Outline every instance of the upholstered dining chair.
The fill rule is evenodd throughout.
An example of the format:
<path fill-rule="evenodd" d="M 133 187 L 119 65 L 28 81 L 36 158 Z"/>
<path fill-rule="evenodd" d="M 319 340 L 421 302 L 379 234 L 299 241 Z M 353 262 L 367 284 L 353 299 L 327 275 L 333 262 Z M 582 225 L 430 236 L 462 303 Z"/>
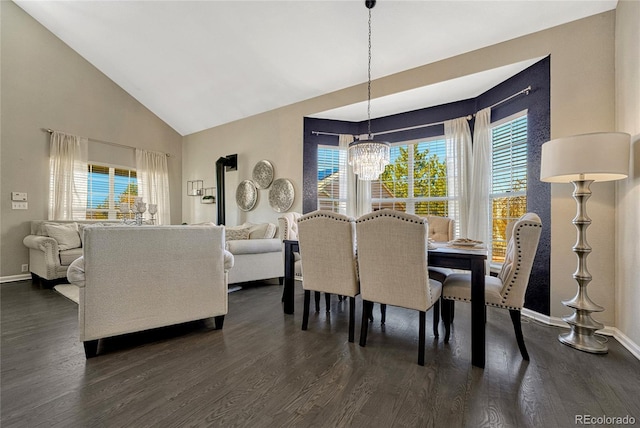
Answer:
<path fill-rule="evenodd" d="M 428 231 L 428 237 L 430 241 L 439 242 L 449 242 L 455 238 L 455 220 L 448 217 L 428 215 L 423 217 L 426 218 L 429 226 Z M 442 283 L 449 274 L 453 273 L 453 270 L 449 268 L 437 267 L 431 267 L 430 265 L 428 269 L 430 278 Z M 385 325 L 386 319 L 386 305 L 382 304 L 380 309 L 381 315 L 381 323 Z M 439 336 L 437 327 L 434 323 L 434 334 L 437 338 Z M 453 311 L 451 314 L 451 320 L 453 320 Z"/>
<path fill-rule="evenodd" d="M 289 213 L 284 213 L 278 218 L 279 234 L 282 241 L 287 240 L 298 241 L 298 229 L 297 220 L 302 217 L 302 214 L 297 212 L 287 212 Z M 293 254 L 295 259 L 294 270 L 295 280 L 299 282 L 303 282 L 302 265 L 299 251 Z M 315 292 L 315 308 L 316 312 L 320 312 L 320 292 Z M 329 313 L 330 303 L 330 294 L 325 294 L 326 309 Z M 283 252 L 283 258 L 284 256 L 284 250 Z M 283 302 L 284 300 L 284 294 L 283 296 Z"/>
<path fill-rule="evenodd" d="M 509 310 L 519 349 L 524 360 L 529 360 L 529 356 L 525 345 L 521 328 L 521 312 L 530 275 L 537 249 L 542 228 L 542 224 L 538 215 L 534 213 L 526 213 L 516 221 L 509 224 L 507 228 L 507 245 L 505 259 L 502 268 L 497 277 L 485 275 L 485 300 L 487 305 Z M 455 301 L 471 302 L 471 278 L 469 273 L 453 273 L 447 277 L 443 284 L 442 299 L 443 319 L 445 326 L 445 344 L 450 339 L 450 314 Z"/>
<path fill-rule="evenodd" d="M 349 341 L 354 342 L 355 310 L 355 297 L 360 291 L 356 260 L 356 240 L 355 219 L 344 215 L 328 211 L 315 211 L 298 218 L 298 236 L 302 267 L 304 274 L 302 282 L 304 293 L 304 306 L 302 330 L 307 330 L 308 325 L 310 298 L 311 291 L 348 296 L 349 300 Z"/>
<path fill-rule="evenodd" d="M 434 331 L 437 331 L 439 312 L 438 302 L 441 294 L 441 283 L 429 278 L 427 258 L 428 240 L 428 222 L 424 218 L 392 210 L 385 209 L 364 215 L 356 221 L 358 270 L 363 303 L 360 345 L 366 347 L 368 328 L 368 321 L 374 302 L 411 309 L 419 311 L 419 338 L 418 365 L 424 365 L 425 349 L 426 311 L 434 306 Z"/>
<path fill-rule="evenodd" d="M 436 242 L 448 242 L 455 239 L 455 220 L 451 218 L 439 216 L 427 215 L 426 218 L 429 224 L 429 240 Z M 455 272 L 451 269 L 442 267 L 429 267 L 429 276 L 430 278 L 443 283 L 447 276 Z M 453 323 L 454 313 L 453 308 L 451 310 L 450 319 Z M 434 330 L 434 335 L 438 338 L 438 332 Z M 442 300 L 439 304 L 442 305 Z"/>
<path fill-rule="evenodd" d="M 435 216 L 429 215 L 425 217 L 427 219 L 429 226 L 429 239 L 435 242 L 448 242 L 454 239 L 455 220 L 448 217 Z M 443 282 L 449 274 L 453 273 L 453 270 L 448 268 L 434 267 L 429 267 L 429 277 L 440 282 Z"/>

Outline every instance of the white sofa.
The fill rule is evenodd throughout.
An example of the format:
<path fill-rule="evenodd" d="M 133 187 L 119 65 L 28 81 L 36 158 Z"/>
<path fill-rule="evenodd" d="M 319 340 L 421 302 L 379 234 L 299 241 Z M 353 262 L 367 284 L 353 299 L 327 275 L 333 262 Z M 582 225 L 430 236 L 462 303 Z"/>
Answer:
<path fill-rule="evenodd" d="M 30 234 L 23 239 L 23 243 L 29 250 L 29 268 L 34 280 L 43 280 L 47 284 L 66 277 L 68 268 L 71 263 L 82 255 L 82 228 L 87 225 L 106 224 L 117 225 L 121 223 L 116 221 L 111 222 L 81 221 L 62 221 L 37 220 L 31 222 Z"/>
<path fill-rule="evenodd" d="M 226 235 L 226 248 L 234 257 L 234 266 L 229 273 L 229 284 L 233 284 L 277 278 L 281 284 L 284 274 L 284 267 L 282 253 L 282 240 L 278 237 L 277 226 L 271 223 L 245 223 L 241 225 L 225 227 Z"/>
<path fill-rule="evenodd" d="M 278 218 L 278 224 L 281 241 L 287 240 L 298 241 L 298 225 L 297 223 L 298 219 L 302 217 L 302 214 L 297 212 L 287 212 Z M 302 282 L 302 266 L 299 252 L 294 253 L 295 263 L 294 267 L 295 279 Z M 283 252 L 283 259 L 284 257 L 284 250 Z"/>
<path fill-rule="evenodd" d="M 79 300 L 79 335 L 88 358 L 96 355 L 98 348 L 98 339 L 201 319 L 214 317 L 216 328 L 221 328 L 228 309 L 227 270 L 233 265 L 233 257 L 224 250 L 224 228 L 217 226 L 150 226 L 140 227 L 118 226 L 96 226 L 84 228 L 84 257 L 78 259 L 69 266 L 69 280 L 80 287 Z"/>

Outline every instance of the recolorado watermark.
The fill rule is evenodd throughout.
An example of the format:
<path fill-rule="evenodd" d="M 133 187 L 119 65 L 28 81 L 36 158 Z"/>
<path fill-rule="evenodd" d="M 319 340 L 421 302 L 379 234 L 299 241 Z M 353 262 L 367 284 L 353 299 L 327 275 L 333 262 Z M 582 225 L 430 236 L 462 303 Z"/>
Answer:
<path fill-rule="evenodd" d="M 636 421 L 635 417 L 629 415 L 621 416 L 610 416 L 602 415 L 598 416 L 583 414 L 585 415 L 575 415 L 575 424 L 578 425 L 635 425 Z"/>

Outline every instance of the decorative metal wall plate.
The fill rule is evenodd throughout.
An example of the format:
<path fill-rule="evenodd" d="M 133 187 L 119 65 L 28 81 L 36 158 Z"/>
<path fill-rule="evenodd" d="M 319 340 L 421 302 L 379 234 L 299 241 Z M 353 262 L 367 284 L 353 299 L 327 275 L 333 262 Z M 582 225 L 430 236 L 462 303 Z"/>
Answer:
<path fill-rule="evenodd" d="M 282 178 L 274 180 L 269 193 L 269 202 L 272 208 L 277 212 L 285 212 L 289 210 L 294 202 L 295 192 L 293 184 L 289 179 Z"/>
<path fill-rule="evenodd" d="M 252 177 L 255 184 L 258 189 L 264 189 L 268 188 L 271 184 L 273 180 L 274 176 L 274 170 L 273 166 L 269 161 L 265 160 L 260 160 L 254 167 Z"/>
<path fill-rule="evenodd" d="M 236 200 L 239 207 L 242 211 L 249 211 L 253 209 L 257 201 L 258 192 L 253 182 L 249 180 L 243 180 L 238 186 L 236 192 Z"/>

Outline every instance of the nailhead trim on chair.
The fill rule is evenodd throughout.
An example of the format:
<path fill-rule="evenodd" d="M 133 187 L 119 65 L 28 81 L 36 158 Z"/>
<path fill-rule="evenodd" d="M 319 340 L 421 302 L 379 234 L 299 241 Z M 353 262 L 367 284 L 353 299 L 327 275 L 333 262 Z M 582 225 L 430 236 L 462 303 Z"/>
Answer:
<path fill-rule="evenodd" d="M 289 219 L 285 217 L 282 217 L 283 222 L 284 220 L 285 225 L 284 232 L 283 230 L 284 236 L 283 234 L 284 240 L 288 240 L 289 238 L 288 233 L 289 235 L 289 230 L 292 226 L 289 223 Z"/>
<path fill-rule="evenodd" d="M 335 220 L 347 222 L 355 222 L 355 218 L 351 217 L 329 211 L 316 211 L 299 218 L 297 221 L 298 223 L 311 219 L 320 217 L 333 219 Z"/>
<path fill-rule="evenodd" d="M 521 267 L 522 260 L 522 256 L 521 237 L 520 232 L 523 227 L 542 227 L 542 225 L 537 223 L 523 221 L 520 225 L 519 229 L 515 233 L 514 237 L 516 241 L 517 257 L 517 264 L 513 267 L 514 271 L 510 282 L 506 289 L 505 293 L 503 294 L 502 305 L 491 305 L 493 306 L 506 308 L 513 309 L 520 309 L 522 308 L 513 307 L 503 304 L 505 303 L 512 288 L 517 278 L 519 271 Z"/>
<path fill-rule="evenodd" d="M 383 210 L 377 211 L 370 214 L 366 214 L 355 221 L 360 223 L 366 221 L 381 217 L 388 217 L 397 218 L 401 220 L 413 223 L 419 224 L 423 224 L 428 223 L 423 217 L 418 220 L 407 217 L 401 212 L 385 209 Z"/>

